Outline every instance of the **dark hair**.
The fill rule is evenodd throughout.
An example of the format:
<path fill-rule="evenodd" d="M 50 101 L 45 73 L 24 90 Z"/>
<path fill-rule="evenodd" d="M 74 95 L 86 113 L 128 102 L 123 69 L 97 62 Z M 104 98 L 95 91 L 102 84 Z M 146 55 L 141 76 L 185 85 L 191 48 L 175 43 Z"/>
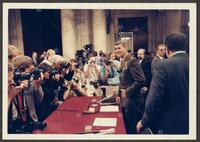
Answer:
<path fill-rule="evenodd" d="M 181 33 L 177 32 L 179 33 L 175 33 L 171 34 L 168 36 L 167 37 L 165 41 L 165 45 L 166 45 L 168 49 L 174 52 L 174 51 L 187 50 L 187 38 L 185 34 Z"/>
<path fill-rule="evenodd" d="M 50 72 L 52 69 L 53 68 L 49 65 L 45 63 L 41 63 L 43 64 L 38 65 L 38 68 L 43 70 L 43 73 L 48 72 Z"/>
<path fill-rule="evenodd" d="M 115 46 L 120 45 L 120 44 L 125 48 L 127 49 L 128 48 L 127 41 L 128 40 L 120 40 L 116 42 L 115 41 Z"/>

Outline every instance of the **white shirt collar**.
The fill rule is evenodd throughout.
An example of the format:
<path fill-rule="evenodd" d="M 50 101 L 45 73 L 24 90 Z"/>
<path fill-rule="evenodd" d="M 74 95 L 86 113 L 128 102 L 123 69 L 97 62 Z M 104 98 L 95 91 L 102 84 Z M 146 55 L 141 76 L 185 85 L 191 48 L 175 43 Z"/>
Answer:
<path fill-rule="evenodd" d="M 171 56 L 171 57 L 177 54 L 185 54 L 187 52 L 185 51 L 178 51 L 174 52 Z"/>
<path fill-rule="evenodd" d="M 157 55 L 162 61 L 163 57 L 161 57 L 158 53 Z"/>

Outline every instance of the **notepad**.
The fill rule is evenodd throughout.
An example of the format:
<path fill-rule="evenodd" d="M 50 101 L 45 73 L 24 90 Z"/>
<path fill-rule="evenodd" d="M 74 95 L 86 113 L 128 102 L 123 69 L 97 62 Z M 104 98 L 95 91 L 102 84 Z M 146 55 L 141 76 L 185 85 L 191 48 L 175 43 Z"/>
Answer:
<path fill-rule="evenodd" d="M 111 105 L 109 106 L 101 106 L 100 108 L 100 112 L 119 112 L 119 107 L 116 105 Z"/>
<path fill-rule="evenodd" d="M 93 121 L 93 126 L 110 126 L 115 127 L 117 122 L 117 119 L 115 118 L 95 118 L 94 123 Z"/>

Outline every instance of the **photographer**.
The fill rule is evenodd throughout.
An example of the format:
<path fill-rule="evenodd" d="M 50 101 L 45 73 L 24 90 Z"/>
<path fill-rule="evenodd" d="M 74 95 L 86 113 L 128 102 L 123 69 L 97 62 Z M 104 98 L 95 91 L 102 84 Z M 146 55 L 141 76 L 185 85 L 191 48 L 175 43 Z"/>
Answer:
<path fill-rule="evenodd" d="M 102 93 L 99 89 L 98 83 L 97 82 L 99 78 L 99 76 L 100 66 L 96 64 L 95 59 L 95 57 L 90 57 L 88 62 L 89 63 L 85 65 L 84 70 L 84 75 L 86 82 L 87 94 L 91 96 L 92 95 L 102 95 Z"/>
<path fill-rule="evenodd" d="M 60 64 L 60 66 L 59 70 L 61 73 L 61 78 L 62 78 L 68 81 L 71 81 L 74 75 L 74 74 L 78 67 L 78 64 L 76 60 L 75 59 L 71 59 L 70 62 L 64 62 Z"/>
<path fill-rule="evenodd" d="M 74 79 L 70 82 L 71 92 L 69 93 L 73 93 L 70 95 L 79 96 L 87 96 L 87 93 L 85 87 L 83 85 L 79 84 L 79 80 L 75 79 L 77 78 L 72 78 Z"/>
<path fill-rule="evenodd" d="M 48 115 L 56 109 L 56 106 L 51 104 L 54 104 L 52 103 L 55 95 L 54 96 L 54 91 L 53 87 L 54 85 L 50 79 L 50 75 L 52 68 L 51 66 L 45 63 L 43 63 L 39 65 L 38 68 L 41 69 L 44 75 L 44 77 L 41 83 L 42 88 L 44 93 L 44 97 L 43 99 L 41 108 L 38 113 L 39 117 L 39 121 L 40 119 L 41 121 L 48 117 Z"/>
<path fill-rule="evenodd" d="M 52 71 L 51 69 L 50 76 L 50 83 L 52 87 L 53 91 L 53 95 L 54 97 L 52 103 L 52 105 L 58 106 L 59 105 L 62 103 L 63 99 L 61 99 L 63 96 L 63 88 L 62 90 L 63 83 L 63 79 L 61 82 L 61 76 L 58 70 L 54 69 Z"/>
<path fill-rule="evenodd" d="M 95 57 L 90 57 L 89 62 L 88 60 L 88 64 L 86 64 L 84 68 L 84 72 L 85 78 L 89 81 L 97 81 L 99 77 L 100 66 L 96 64 L 95 59 Z"/>
<path fill-rule="evenodd" d="M 10 132 L 15 134 L 18 130 L 19 133 L 30 133 L 35 129 L 39 128 L 43 124 L 39 122 L 38 123 L 38 119 L 35 106 L 39 106 L 42 101 L 43 97 L 43 92 L 40 83 L 42 76 L 38 78 L 36 78 L 32 72 L 34 71 L 34 67 L 32 59 L 29 57 L 20 55 L 15 58 L 13 62 L 15 69 L 14 78 L 16 86 L 22 83 L 27 83 L 27 84 L 17 96 L 17 99 L 18 111 L 21 123 L 21 128 L 18 129 L 13 127 L 12 128 Z"/>
<path fill-rule="evenodd" d="M 18 98 L 17 98 L 22 92 L 22 90 L 28 86 L 28 82 L 25 81 L 21 82 L 17 87 L 16 84 L 14 82 L 13 77 L 14 71 L 14 67 L 13 65 L 9 63 L 8 66 L 8 133 L 14 133 L 16 129 L 19 129 L 22 125 L 22 121 L 20 119 L 19 106 L 17 104 Z"/>

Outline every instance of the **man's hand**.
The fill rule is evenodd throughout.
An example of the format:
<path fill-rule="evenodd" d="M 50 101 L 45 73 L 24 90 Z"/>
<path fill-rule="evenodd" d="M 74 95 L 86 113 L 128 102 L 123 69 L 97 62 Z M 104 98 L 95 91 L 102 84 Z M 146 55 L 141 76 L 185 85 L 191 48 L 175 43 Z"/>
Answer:
<path fill-rule="evenodd" d="M 143 124 L 142 126 L 141 120 L 137 123 L 136 128 L 138 134 L 141 133 L 141 132 L 143 128 Z"/>
<path fill-rule="evenodd" d="M 24 89 L 28 87 L 29 83 L 29 81 L 28 80 L 24 80 L 20 82 L 20 85 L 15 87 L 17 89 Z"/>
<path fill-rule="evenodd" d="M 20 93 L 21 93 L 22 89 L 20 86 L 16 86 L 18 87 L 13 87 L 8 90 L 9 99 L 10 97 L 11 99 L 16 96 Z"/>
<path fill-rule="evenodd" d="M 74 82 L 72 82 L 72 85 L 74 89 L 77 89 L 78 87 L 78 83 Z"/>
<path fill-rule="evenodd" d="M 144 94 L 148 92 L 148 88 L 147 87 L 143 87 L 141 90 L 141 94 Z"/>
<path fill-rule="evenodd" d="M 121 95 L 122 99 L 125 99 L 127 96 L 125 89 L 121 89 L 120 92 L 121 90 Z"/>
<path fill-rule="evenodd" d="M 119 96 L 117 96 L 116 99 L 116 103 L 119 104 L 120 104 L 121 100 Z"/>

